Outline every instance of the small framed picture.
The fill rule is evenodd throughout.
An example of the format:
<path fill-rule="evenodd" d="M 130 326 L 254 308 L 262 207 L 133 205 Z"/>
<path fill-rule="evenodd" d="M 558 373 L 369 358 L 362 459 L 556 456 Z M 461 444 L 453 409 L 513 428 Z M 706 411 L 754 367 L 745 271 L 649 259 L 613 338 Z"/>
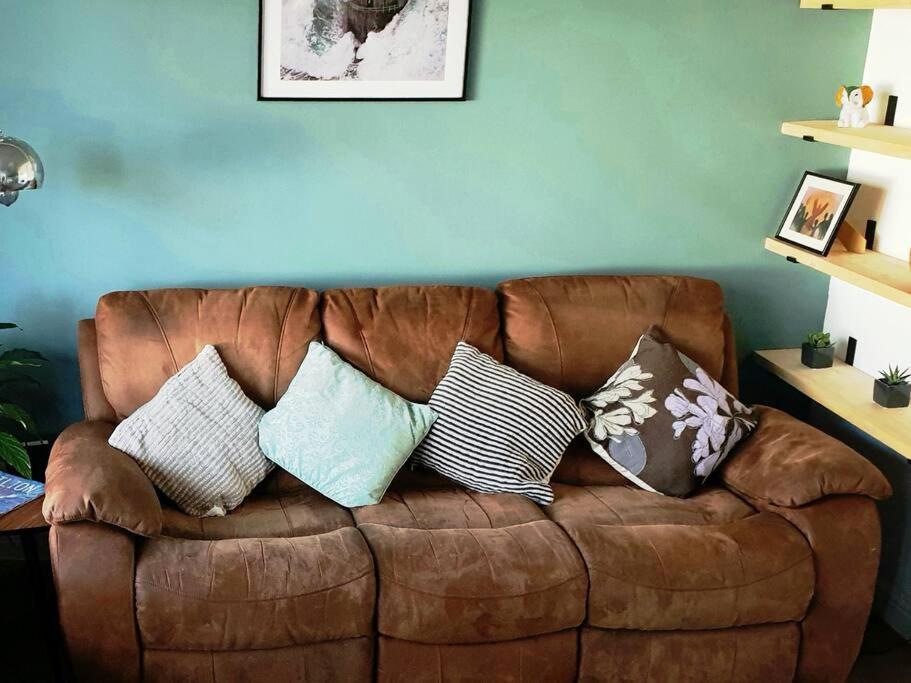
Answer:
<path fill-rule="evenodd" d="M 464 100 L 469 24 L 470 0 L 260 0 L 259 100 Z"/>
<path fill-rule="evenodd" d="M 858 184 L 832 178 L 807 171 L 802 180 L 776 235 L 778 239 L 794 244 L 819 254 L 827 256 L 859 188 Z"/>

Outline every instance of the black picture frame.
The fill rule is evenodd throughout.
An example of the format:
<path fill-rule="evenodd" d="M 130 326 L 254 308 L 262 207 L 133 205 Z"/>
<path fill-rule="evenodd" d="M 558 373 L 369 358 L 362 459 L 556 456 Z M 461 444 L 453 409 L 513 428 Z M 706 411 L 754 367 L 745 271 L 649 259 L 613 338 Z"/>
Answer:
<path fill-rule="evenodd" d="M 775 238 L 804 250 L 826 257 L 829 253 L 834 243 L 860 187 L 860 184 L 806 170 L 789 204 L 776 233 Z M 797 203 L 808 183 L 812 178 L 822 182 L 819 184 L 834 183 L 842 187 L 846 190 L 842 195 L 847 197 L 837 214 L 833 214 L 832 218 L 826 229 L 823 239 L 818 239 L 819 245 L 810 244 L 811 237 L 805 236 L 804 242 L 788 236 L 789 232 L 793 233 L 790 227 L 799 208 Z M 819 187 L 820 190 L 831 191 L 831 188 Z"/>
<path fill-rule="evenodd" d="M 257 48 L 257 102 L 462 102 L 467 101 L 468 95 L 467 83 L 469 68 L 473 15 L 473 0 L 468 0 L 466 34 L 466 40 L 461 87 L 461 95 L 450 97 L 289 97 L 267 96 L 263 94 L 263 72 L 264 22 L 265 0 L 260 0 L 259 8 Z"/>

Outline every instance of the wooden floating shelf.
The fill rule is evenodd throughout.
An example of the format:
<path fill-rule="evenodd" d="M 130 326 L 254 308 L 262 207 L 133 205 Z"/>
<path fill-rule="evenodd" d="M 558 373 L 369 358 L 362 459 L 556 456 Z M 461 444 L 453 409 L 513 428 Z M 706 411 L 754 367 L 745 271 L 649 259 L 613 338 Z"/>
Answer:
<path fill-rule="evenodd" d="M 858 10 L 889 9 L 911 9 L 911 0 L 801 0 L 800 8 L 813 9 Z"/>
<path fill-rule="evenodd" d="M 842 147 L 877 153 L 900 158 L 911 159 L 911 129 L 870 123 L 865 129 L 839 128 L 836 121 L 824 120 L 811 120 L 809 121 L 791 121 L 782 123 L 781 132 L 786 135 L 834 145 Z"/>
<path fill-rule="evenodd" d="M 764 247 L 770 252 L 792 259 L 801 264 L 840 280 L 844 281 L 905 306 L 911 307 L 911 266 L 908 262 L 873 251 L 862 253 L 852 253 L 838 249 L 837 244 L 827 258 L 773 238 L 766 238 Z"/>
<path fill-rule="evenodd" d="M 838 360 L 832 368 L 815 370 L 803 366 L 800 360 L 801 349 L 756 351 L 759 364 L 813 400 L 907 458 L 911 459 L 911 408 L 895 409 L 882 408 L 873 401 L 873 388 L 874 378 L 859 370 Z"/>

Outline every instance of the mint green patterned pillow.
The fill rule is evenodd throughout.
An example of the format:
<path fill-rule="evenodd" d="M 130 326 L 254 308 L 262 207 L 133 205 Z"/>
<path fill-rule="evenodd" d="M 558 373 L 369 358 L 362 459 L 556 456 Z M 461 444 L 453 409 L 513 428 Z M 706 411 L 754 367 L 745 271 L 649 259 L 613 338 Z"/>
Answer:
<path fill-rule="evenodd" d="M 311 342 L 308 352 L 288 390 L 275 407 L 262 418 L 259 429 L 260 448 L 268 458 L 322 494 L 347 508 L 379 503 L 393 478 L 430 429 L 437 416 L 428 406 L 410 403 L 363 374 L 321 343 Z"/>

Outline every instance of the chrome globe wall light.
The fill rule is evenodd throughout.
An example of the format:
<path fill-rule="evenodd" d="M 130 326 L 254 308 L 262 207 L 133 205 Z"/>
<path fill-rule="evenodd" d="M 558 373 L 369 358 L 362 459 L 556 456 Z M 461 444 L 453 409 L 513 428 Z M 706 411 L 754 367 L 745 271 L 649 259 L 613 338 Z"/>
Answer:
<path fill-rule="evenodd" d="M 16 138 L 7 136 L 0 130 L 0 204 L 10 207 L 18 198 L 19 192 L 23 190 L 40 188 L 44 179 L 44 169 L 40 158 L 33 148 L 25 142 Z"/>

